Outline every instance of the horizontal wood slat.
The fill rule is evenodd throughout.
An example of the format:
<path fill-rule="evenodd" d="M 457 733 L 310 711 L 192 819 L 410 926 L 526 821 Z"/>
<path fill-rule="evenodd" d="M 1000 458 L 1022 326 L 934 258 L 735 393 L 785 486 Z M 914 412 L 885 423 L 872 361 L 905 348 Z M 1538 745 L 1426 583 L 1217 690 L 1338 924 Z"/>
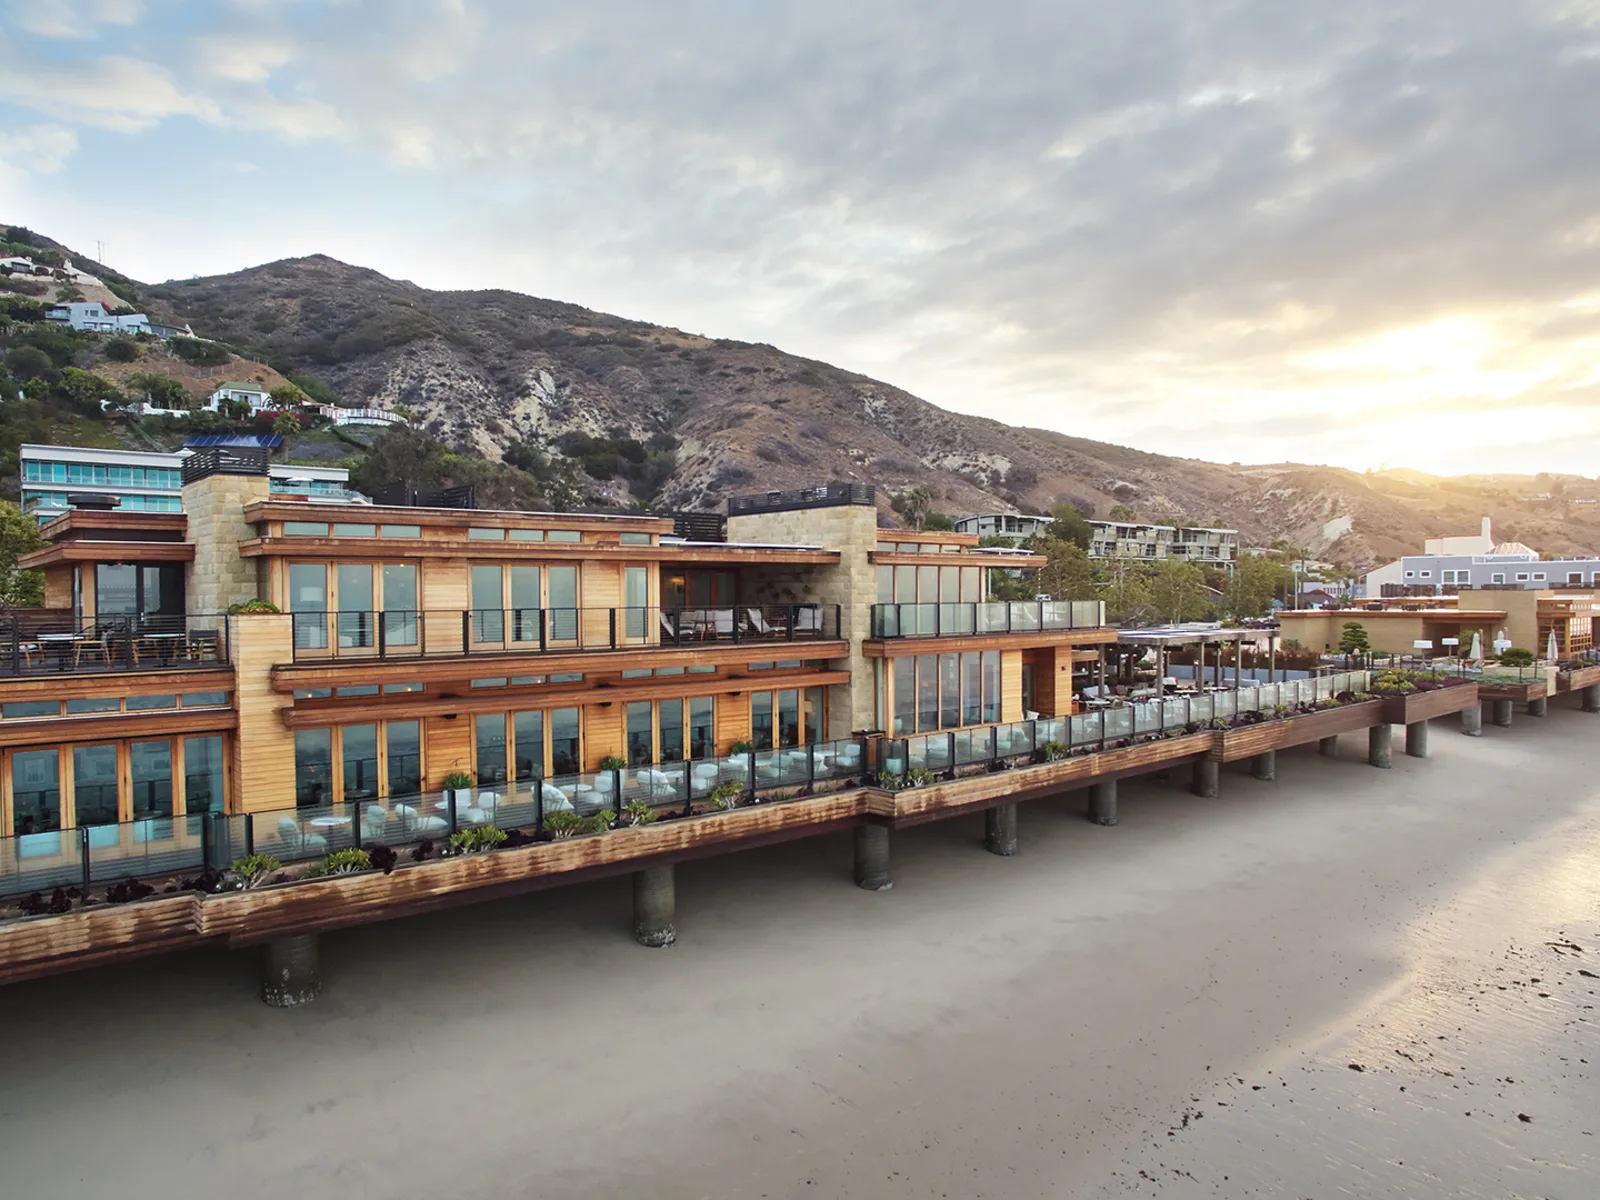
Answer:
<path fill-rule="evenodd" d="M 1479 703 L 1477 683 L 1468 683 L 1449 686 L 1436 690 L 1412 693 L 1407 695 L 1384 697 L 1384 717 L 1392 724 L 1410 724 L 1451 714 L 1470 708 Z"/>
<path fill-rule="evenodd" d="M 1217 745 L 1210 757 L 1219 762 L 1234 762 L 1269 751 L 1305 744 L 1326 737 L 1368 728 L 1384 722 L 1383 701 L 1373 700 L 1299 716 L 1218 732 Z"/>

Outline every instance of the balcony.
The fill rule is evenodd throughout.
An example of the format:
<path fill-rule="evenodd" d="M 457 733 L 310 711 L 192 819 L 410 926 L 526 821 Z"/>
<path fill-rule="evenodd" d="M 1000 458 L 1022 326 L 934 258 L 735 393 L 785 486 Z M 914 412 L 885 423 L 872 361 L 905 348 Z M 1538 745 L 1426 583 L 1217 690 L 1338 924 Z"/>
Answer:
<path fill-rule="evenodd" d="M 22 614 L 0 624 L 0 677 L 103 674 L 158 670 L 187 670 L 229 662 L 229 617 L 219 614 L 122 616 L 83 619 Z"/>
<path fill-rule="evenodd" d="M 1031 633 L 1100 628 L 1104 626 L 1104 603 L 1100 601 L 1018 601 L 979 603 L 921 603 L 879 604 L 873 606 L 870 636 L 875 639 L 911 637 L 934 637 L 1018 633 Z"/>
<path fill-rule="evenodd" d="M 296 663 L 333 659 L 394 660 L 482 655 L 561 653 L 637 649 L 804 643 L 838 640 L 840 622 L 838 605 L 744 605 L 708 608 L 518 608 L 514 609 L 302 611 L 293 613 L 293 656 Z"/>

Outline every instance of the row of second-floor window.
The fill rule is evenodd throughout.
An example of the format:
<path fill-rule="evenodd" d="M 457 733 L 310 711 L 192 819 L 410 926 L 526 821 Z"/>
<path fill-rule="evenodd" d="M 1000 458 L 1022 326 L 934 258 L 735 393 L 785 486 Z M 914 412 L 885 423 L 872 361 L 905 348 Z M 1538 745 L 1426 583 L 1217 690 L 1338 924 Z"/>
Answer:
<path fill-rule="evenodd" d="M 707 758 L 717 755 L 717 705 L 737 704 L 732 724 L 755 751 L 796 747 L 822 739 L 825 723 L 824 688 L 775 689 L 737 698 L 694 697 L 624 702 L 622 743 L 587 746 L 582 709 L 576 707 L 477 714 L 471 718 L 473 730 L 471 775 L 478 787 L 581 773 L 585 765 L 613 755 L 631 766 Z M 394 720 L 295 731 L 296 803 L 302 807 L 420 794 L 427 771 L 421 721 Z"/>
<path fill-rule="evenodd" d="M 983 601 L 983 567 L 949 564 L 926 564 L 922 565 L 879 565 L 877 569 L 878 603 L 975 603 Z"/>
<path fill-rule="evenodd" d="M 108 741 L 104 743 L 8 751 L 12 828 L 6 832 L 25 837 L 70 827 L 105 826 L 190 813 L 225 811 L 225 737 L 219 734 L 169 739 Z M 19 843 L 19 855 L 51 850 L 51 846 Z M 158 830 L 159 836 L 171 836 L 171 829 Z"/>
<path fill-rule="evenodd" d="M 182 486 L 181 469 L 173 467 L 134 466 L 25 460 L 22 464 L 23 483 L 50 483 L 118 487 L 138 487 L 177 490 Z"/>
<path fill-rule="evenodd" d="M 1487 573 L 1487 581 L 1492 584 L 1543 582 L 1551 582 L 1549 570 L 1541 571 L 1519 571 L 1515 572 L 1495 571 Z M 1585 571 L 1555 572 L 1555 581 L 1570 584 L 1581 584 L 1590 583 L 1600 585 L 1600 570 L 1591 570 L 1585 579 Z M 1470 569 L 1440 569 L 1439 584 L 1462 586 L 1472 584 L 1472 573 Z M 1433 571 L 1429 569 L 1414 569 L 1404 571 L 1404 578 L 1432 582 Z"/>
<path fill-rule="evenodd" d="M 897 735 L 999 722 L 1001 709 L 1001 654 L 997 651 L 934 654 L 890 658 L 886 672 L 890 689 L 893 733 Z"/>
<path fill-rule="evenodd" d="M 131 495 L 120 497 L 119 511 L 182 512 L 181 496 L 155 496 Z M 25 508 L 65 509 L 69 507 L 68 493 L 34 491 L 30 489 L 23 492 L 23 503 Z"/>

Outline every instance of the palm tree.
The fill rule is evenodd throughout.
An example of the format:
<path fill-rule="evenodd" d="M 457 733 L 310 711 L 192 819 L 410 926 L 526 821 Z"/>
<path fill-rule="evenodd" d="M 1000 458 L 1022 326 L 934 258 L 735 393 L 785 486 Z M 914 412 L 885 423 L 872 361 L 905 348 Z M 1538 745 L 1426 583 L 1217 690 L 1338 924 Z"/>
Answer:
<path fill-rule="evenodd" d="M 931 509 L 932 497 L 928 489 L 920 485 L 910 489 L 900 496 L 900 513 L 917 531 L 921 530 L 928 513 Z"/>

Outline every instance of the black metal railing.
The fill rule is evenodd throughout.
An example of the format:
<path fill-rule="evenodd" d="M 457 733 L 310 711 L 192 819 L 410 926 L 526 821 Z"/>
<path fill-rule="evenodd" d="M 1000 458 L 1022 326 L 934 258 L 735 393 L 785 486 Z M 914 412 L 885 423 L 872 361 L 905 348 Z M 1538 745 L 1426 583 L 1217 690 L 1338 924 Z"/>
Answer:
<path fill-rule="evenodd" d="M 876 503 L 876 490 L 873 484 L 835 483 L 786 491 L 774 490 L 754 495 L 731 497 L 728 501 L 729 516 L 768 511 L 778 511 L 846 505 L 872 506 Z"/>
<path fill-rule="evenodd" d="M 294 659 L 341 658 L 402 658 L 706 645 L 717 643 L 761 645 L 838 639 L 840 614 L 838 605 L 751 605 L 666 609 L 649 607 L 298 611 L 292 614 Z"/>
<path fill-rule="evenodd" d="M 217 474 L 267 476 L 270 471 L 270 452 L 266 449 L 215 446 L 196 450 L 184 458 L 181 465 L 181 481 L 186 484 Z"/>
<path fill-rule="evenodd" d="M 220 614 L 113 616 L 84 619 L 22 613 L 0 622 L 0 674 L 16 676 L 182 669 L 230 662 L 229 616 Z"/>
<path fill-rule="evenodd" d="M 871 638 L 924 637 L 1050 631 L 1103 627 L 1105 623 L 1104 601 L 1024 601 L 980 603 L 964 602 L 878 604 L 872 607 Z"/>

